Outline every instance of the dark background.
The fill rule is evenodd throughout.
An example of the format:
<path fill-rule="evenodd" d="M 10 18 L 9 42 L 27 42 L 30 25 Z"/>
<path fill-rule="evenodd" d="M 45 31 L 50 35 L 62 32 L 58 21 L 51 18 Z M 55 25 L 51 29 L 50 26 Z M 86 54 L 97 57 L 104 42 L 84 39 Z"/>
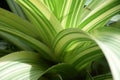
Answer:
<path fill-rule="evenodd" d="M 6 1 L 7 0 L 0 0 L 0 8 L 2 8 L 6 9 L 10 11 L 10 9 Z"/>

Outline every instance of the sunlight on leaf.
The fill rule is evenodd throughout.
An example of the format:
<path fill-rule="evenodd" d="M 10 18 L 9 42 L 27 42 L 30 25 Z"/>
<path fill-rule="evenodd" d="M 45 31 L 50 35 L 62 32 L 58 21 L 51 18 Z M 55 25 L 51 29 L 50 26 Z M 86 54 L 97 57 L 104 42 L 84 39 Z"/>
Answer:
<path fill-rule="evenodd" d="M 114 80 L 119 80 L 120 78 L 119 74 L 120 76 L 120 66 L 119 68 L 120 60 L 120 44 L 119 46 L 120 42 L 120 30 L 115 28 L 102 28 L 104 29 L 95 30 L 94 33 L 92 33 L 93 38 L 100 47 L 104 53 L 105 57 L 106 57 L 111 69 L 113 76 Z"/>
<path fill-rule="evenodd" d="M 45 67 L 44 64 L 46 64 L 40 61 L 40 56 L 37 54 L 32 52 L 22 51 L 20 52 L 18 52 L 12 53 L 1 58 L 0 59 L 0 79 L 3 80 L 37 80 L 44 72 L 47 68 L 49 66 Z"/>

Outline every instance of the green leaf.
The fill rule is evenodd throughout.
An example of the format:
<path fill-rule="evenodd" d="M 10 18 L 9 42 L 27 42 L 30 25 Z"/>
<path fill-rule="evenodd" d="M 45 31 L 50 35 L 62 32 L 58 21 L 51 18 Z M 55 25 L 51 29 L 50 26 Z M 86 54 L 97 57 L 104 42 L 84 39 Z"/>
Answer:
<path fill-rule="evenodd" d="M 52 76 L 54 80 L 55 76 L 58 76 L 59 79 L 62 80 L 62 78 L 65 79 L 70 79 L 76 76 L 77 72 L 70 64 L 64 63 L 60 63 L 53 66 L 49 65 L 49 63 L 45 62 L 39 54 L 33 52 L 27 51 L 21 51 L 19 52 L 15 52 L 7 55 L 1 58 L 0 59 L 0 74 L 1 80 L 9 80 L 7 79 L 14 80 L 19 80 L 17 79 L 24 80 L 36 80 L 41 79 L 39 80 L 44 80 L 43 77 L 48 78 L 49 75 L 51 75 L 49 79 L 50 80 L 52 79 Z M 8 74 L 9 73 L 11 74 Z M 70 76 L 71 75 L 73 76 Z M 61 79 L 60 77 L 61 76 Z"/>
<path fill-rule="evenodd" d="M 87 16 L 83 19 L 82 20 L 79 24 L 79 28 L 85 31 L 90 31 L 94 29 L 99 27 L 103 27 L 104 26 L 106 21 L 108 21 L 108 19 L 109 19 L 114 15 L 120 12 L 120 1 L 118 0 L 105 0 L 104 3 L 103 3 L 90 12 Z M 97 26 L 100 24 L 103 23 L 105 23 L 100 26 Z"/>
<path fill-rule="evenodd" d="M 94 77 L 94 80 L 113 80 L 112 77 L 111 73 L 109 73 L 100 75 Z"/>
<path fill-rule="evenodd" d="M 32 52 L 24 51 L 20 51 L 22 52 L 18 52 L 12 53 L 1 58 L 0 59 L 0 76 L 1 80 L 37 80 L 42 74 L 43 76 L 44 71 L 50 66 L 48 65 L 46 65 L 46 63 L 42 61 L 41 57 L 39 57 L 41 56 L 37 54 Z"/>
<path fill-rule="evenodd" d="M 114 22 L 109 25 L 111 27 L 113 27 L 120 28 L 120 20 L 115 22 Z"/>
<path fill-rule="evenodd" d="M 7 40 L 13 44 L 17 46 L 15 47 L 17 47 L 21 50 L 29 50 L 33 51 L 33 49 L 28 45 L 30 44 L 26 44 L 29 42 L 26 42 L 23 40 L 17 37 L 13 37 L 15 36 L 9 34 L 5 32 L 0 31 L 0 36 L 6 40 Z M 14 40 L 14 41 L 13 42 L 13 40 Z"/>
<path fill-rule="evenodd" d="M 3 10 L 7 16 L 8 17 L 5 17 L 3 12 L 0 16 L 0 26 L 0 34 L 4 37 L 10 40 L 14 43 L 12 39 L 18 38 L 14 41 L 16 41 L 16 46 L 18 42 L 21 47 L 24 46 L 24 48 L 29 48 L 41 53 L 42 56 L 49 60 L 53 60 L 56 62 L 64 62 L 73 66 L 76 70 L 81 71 L 89 65 L 91 65 L 91 62 L 103 56 L 101 53 L 104 53 L 105 57 L 106 57 L 111 69 L 113 76 L 114 80 L 119 80 L 120 70 L 119 66 L 120 60 L 119 50 L 120 46 L 119 47 L 120 41 L 120 30 L 112 28 L 107 28 L 103 28 L 106 23 L 112 16 L 120 12 L 120 1 L 118 0 L 100 0 L 102 1 L 95 0 L 85 7 L 84 4 L 87 0 L 75 0 L 77 1 L 69 0 L 61 0 L 61 2 L 58 0 L 16 0 L 16 1 L 23 9 L 26 13 L 28 17 L 30 22 L 35 26 L 31 27 L 30 32 L 27 29 L 30 27 L 25 27 L 20 23 L 20 27 L 17 27 L 19 22 L 18 20 L 14 19 L 14 21 L 11 21 L 12 17 L 8 16 L 5 11 Z M 66 71 L 67 70 L 66 64 L 61 66 L 60 68 L 59 64 L 54 66 L 47 69 L 43 74 L 45 74 L 41 79 L 46 78 L 47 74 L 48 76 L 50 71 L 50 74 L 54 75 L 52 79 L 57 77 L 57 79 L 62 79 L 64 75 L 64 72 L 60 72 L 60 70 L 64 70 L 64 66 Z M 70 27 L 76 28 L 78 29 L 68 29 L 62 30 L 65 28 L 72 28 Z M 100 27 L 104 29 L 100 29 L 93 31 L 93 30 Z M 25 24 L 31 25 L 25 21 L 24 24 L 27 25 Z M 54 73 L 58 75 L 56 77 Z M 80 29 L 84 30 L 85 31 L 81 31 Z M 86 32 L 91 32 L 90 34 Z M 87 11 L 85 10 L 89 10 L 89 12 Z M 6 18 L 11 18 L 9 19 Z M 22 23 L 21 19 L 20 20 Z M 14 22 L 17 21 L 16 23 Z M 46 45 L 43 44 L 45 43 Z"/>
<path fill-rule="evenodd" d="M 101 1 L 95 0 L 91 0 L 92 1 L 88 4 L 86 5 L 85 3 L 84 9 L 81 15 L 82 15 L 80 20 L 79 21 L 79 22 L 85 18 L 85 17 L 91 13 L 91 11 L 92 11 L 97 8 L 106 1 L 104 0 L 99 0 Z M 87 0 L 89 1 L 91 1 L 89 0 Z M 79 24 L 79 23 L 78 22 L 78 24 Z"/>
<path fill-rule="evenodd" d="M 75 0 L 77 1 L 71 0 L 60 0 L 62 1 L 56 0 L 42 0 L 44 4 L 46 4 L 50 11 L 51 10 L 53 13 L 61 23 L 63 27 L 67 28 L 76 27 L 78 26 L 78 22 L 81 16 L 82 12 L 84 8 L 83 8 L 86 1 L 87 0 Z"/>
<path fill-rule="evenodd" d="M 28 48 L 35 50 L 41 54 L 46 58 L 51 60 L 51 58 L 54 59 L 53 56 L 53 55 L 50 49 L 45 45 L 41 42 L 32 37 L 25 34 L 16 30 L 1 26 L 0 27 L 0 35 L 1 35 L 9 40 L 17 45 L 21 47 L 25 47 L 26 50 L 30 50 L 28 49 L 26 49 L 26 45 L 27 47 Z M 15 42 L 11 39 L 16 39 L 14 40 L 18 42 Z"/>
<path fill-rule="evenodd" d="M 60 80 L 64 79 L 62 80 L 71 79 L 73 78 L 76 77 L 77 74 L 79 72 L 73 66 L 67 63 L 59 63 L 53 66 L 52 66 L 46 70 L 43 76 L 48 76 L 49 77 L 49 76 L 52 77 L 52 76 L 55 77 L 55 76 L 58 76 L 60 78 Z M 53 80 L 49 78 L 50 80 Z M 61 78 L 60 78 L 61 75 Z M 53 79 L 54 79 L 54 78 Z"/>
<path fill-rule="evenodd" d="M 16 4 L 14 0 L 6 0 L 7 3 L 12 12 L 13 12 L 24 19 L 26 19 L 26 16 L 20 6 Z"/>
<path fill-rule="evenodd" d="M 64 58 L 61 56 L 62 54 L 65 55 L 63 53 L 67 50 L 71 49 L 70 48 L 70 46 L 73 50 L 79 43 L 83 42 L 90 41 L 92 40 L 88 37 L 88 34 L 87 34 L 82 31 L 78 29 L 66 29 L 62 31 L 55 37 L 53 44 L 53 47 L 55 55 L 59 61 L 59 57 L 60 58 Z M 67 49 L 68 46 L 69 49 Z M 63 59 L 60 59 L 61 60 Z"/>
<path fill-rule="evenodd" d="M 58 61 L 66 62 L 70 64 L 74 64 L 72 65 L 78 70 L 82 70 L 84 68 L 94 60 L 98 59 L 102 56 L 101 52 L 102 53 L 99 47 L 94 43 L 93 42 L 93 41 L 88 34 L 78 29 L 68 29 L 61 31 L 56 37 L 53 43 L 54 43 L 53 47 L 56 58 L 57 61 L 60 62 Z M 89 59 L 88 57 L 89 55 Z"/>
<path fill-rule="evenodd" d="M 27 21 L 19 17 L 12 13 L 1 8 L 0 9 L 0 25 L 5 27 L 17 30 L 24 33 L 37 39 L 41 39 L 39 37 L 39 35 L 36 28 L 34 27 L 37 27 L 33 25 Z"/>
<path fill-rule="evenodd" d="M 56 18 L 48 9 L 40 0 L 28 0 L 30 1 L 26 0 L 28 1 L 22 0 L 16 0 L 17 3 L 20 4 L 20 5 L 26 13 L 28 17 L 28 18 L 33 24 L 37 26 L 38 33 L 42 39 L 43 42 L 50 46 L 51 46 L 51 42 L 57 33 L 63 29 L 60 23 Z"/>
<path fill-rule="evenodd" d="M 120 67 L 119 69 L 120 58 L 120 53 L 119 55 L 120 49 L 120 44 L 119 46 L 120 42 L 120 30 L 116 28 L 103 28 L 101 29 L 95 30 L 92 34 L 92 36 L 93 38 L 100 47 L 104 53 L 105 56 L 108 62 L 113 76 L 114 80 L 119 80 L 120 79 L 120 75 L 119 77 L 120 73 Z"/>

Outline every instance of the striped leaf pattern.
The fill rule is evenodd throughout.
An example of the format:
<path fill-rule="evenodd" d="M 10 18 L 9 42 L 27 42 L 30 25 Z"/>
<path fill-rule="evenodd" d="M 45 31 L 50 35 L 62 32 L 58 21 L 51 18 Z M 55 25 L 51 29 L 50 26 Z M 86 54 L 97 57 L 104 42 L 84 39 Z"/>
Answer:
<path fill-rule="evenodd" d="M 82 73 L 83 71 L 81 70 L 85 70 L 88 68 L 87 67 L 91 65 L 92 61 L 94 61 L 104 56 L 104 54 L 110 66 L 113 76 L 114 80 L 119 80 L 120 70 L 119 66 L 120 60 L 119 50 L 120 46 L 119 47 L 120 41 L 120 31 L 119 29 L 109 28 L 104 28 L 104 26 L 109 19 L 114 15 L 120 12 L 120 1 L 118 0 L 93 0 L 90 4 L 86 6 L 85 4 L 86 0 L 75 0 L 77 1 L 71 0 L 19 0 L 15 0 L 22 8 L 28 18 L 28 21 L 22 19 L 17 16 L 16 16 L 9 12 L 2 9 L 0 9 L 0 36 L 8 40 L 18 46 L 23 50 L 32 51 L 30 52 L 25 52 L 27 51 L 12 53 L 1 58 L 0 59 L 0 75 L 2 78 L 2 80 L 12 79 L 17 80 L 39 80 L 37 79 L 44 80 L 53 80 L 54 78 L 58 80 L 68 80 L 66 79 L 75 80 L 72 78 L 75 78 L 76 74 L 75 73 Z M 47 67 L 45 67 L 39 62 L 43 60 L 49 63 L 45 63 Z M 12 74 L 7 74 L 6 76 L 2 76 L 10 72 L 13 70 Z M 49 74 L 51 74 L 51 78 L 49 78 Z M 73 77 L 72 73 L 74 73 L 75 74 Z M 87 74 L 86 70 L 84 74 Z M 95 79 L 94 77 L 91 79 Z M 66 29 L 69 28 L 71 29 Z M 32 53 L 35 52 L 37 53 Z M 41 57 L 38 56 L 40 55 Z M 43 58 L 42 60 L 40 59 Z"/>
<path fill-rule="evenodd" d="M 81 70 L 91 62 L 95 59 L 95 60 L 101 57 L 102 57 L 102 56 L 101 52 L 102 53 L 99 47 L 94 43 L 93 42 L 92 37 L 91 39 L 90 35 L 87 34 L 80 30 L 76 29 L 67 29 L 59 33 L 56 37 L 54 41 L 53 49 L 56 51 L 54 52 L 56 57 L 57 61 L 61 61 L 66 62 L 72 64 L 76 67 L 77 70 Z M 85 43 L 90 43 L 88 44 Z M 89 59 L 88 57 L 89 55 Z"/>
<path fill-rule="evenodd" d="M 115 80 L 119 80 L 120 78 L 119 74 L 120 76 L 120 69 L 118 65 L 119 65 L 120 61 L 120 54 L 119 50 L 120 46 L 119 43 L 120 45 L 120 32 L 119 34 L 120 30 L 119 29 L 111 28 L 103 28 L 105 29 L 100 29 L 93 32 L 92 34 L 94 39 L 100 47 L 104 53 L 104 54 L 106 57 L 110 66 L 114 79 Z"/>
<path fill-rule="evenodd" d="M 84 6 L 84 5 L 86 1 L 87 0 L 75 0 L 77 1 L 69 0 L 65 0 L 61 1 L 61 4 L 59 1 L 53 0 L 52 1 L 48 0 L 41 0 L 43 3 L 47 5 L 50 10 L 54 13 L 54 16 L 55 14 L 58 20 L 59 18 L 59 20 L 63 26 L 64 27 L 66 28 L 77 27 L 85 31 L 90 31 L 95 28 L 97 28 L 96 24 L 97 25 L 100 25 L 100 23 L 102 27 L 103 26 L 107 23 L 105 22 L 108 21 L 111 17 L 112 16 L 117 13 L 119 12 L 120 8 L 119 9 L 120 5 L 120 4 L 118 0 L 103 0 L 99 1 L 97 0 L 93 0 L 88 6 Z M 113 6 L 108 6 L 111 5 Z M 57 8 L 58 7 L 60 8 Z M 101 24 L 102 23 L 104 24 Z"/>
<path fill-rule="evenodd" d="M 92 41 L 91 40 L 88 36 L 87 34 L 80 30 L 76 29 L 66 29 L 62 31 L 56 36 L 56 37 L 53 44 L 53 49 L 56 51 L 54 52 L 57 58 L 57 55 L 59 57 L 61 55 L 60 59 L 61 57 L 62 59 L 62 55 L 65 51 L 66 53 L 66 50 L 70 50 L 70 47 L 72 51 L 72 47 L 74 49 L 79 43 L 80 45 L 80 42 Z"/>
<path fill-rule="evenodd" d="M 12 13 L 1 8 L 0 9 L 0 25 L 6 27 L 20 31 L 35 38 L 38 38 L 39 39 L 37 30 L 33 27 L 36 27 L 27 21 L 19 17 Z"/>
<path fill-rule="evenodd" d="M 53 13 L 61 23 L 63 27 L 68 28 L 73 28 L 78 26 L 77 23 L 77 22 L 80 18 L 83 10 L 85 8 L 83 8 L 86 1 L 87 0 L 75 0 L 77 1 L 71 0 L 64 0 L 58 1 L 54 0 L 50 1 L 52 0 L 42 0 L 43 3 L 46 4 Z"/>
<path fill-rule="evenodd" d="M 45 64 L 44 63 L 40 63 L 40 57 L 41 59 L 40 55 L 37 54 L 32 52 L 22 51 L 20 52 L 16 52 L 5 56 L 1 58 L 0 59 L 0 79 L 3 80 L 37 80 L 44 72 L 47 68 L 47 67 L 43 66 L 45 67 L 41 66 Z"/>
<path fill-rule="evenodd" d="M 47 64 L 49 63 L 47 63 L 43 60 L 39 54 L 33 52 L 25 51 L 20 51 L 22 52 L 18 52 L 12 53 L 1 58 L 0 59 L 0 74 L 1 80 L 36 80 L 41 79 L 39 80 L 44 80 L 43 77 L 44 75 L 51 74 L 62 75 L 61 80 L 62 78 L 65 79 L 70 75 L 72 75 L 74 72 L 74 76 L 75 76 L 77 71 L 70 65 L 66 63 L 60 63 L 55 65 L 51 67 L 49 66 L 52 66 Z M 71 69 L 72 69 L 72 73 L 71 74 Z M 62 74 L 66 74 L 66 76 L 64 75 Z M 69 71 L 70 73 L 68 73 Z M 69 78 L 71 78 L 70 76 Z M 64 71 L 66 72 L 63 72 Z M 5 75 L 7 76 L 4 76 Z"/>
<path fill-rule="evenodd" d="M 14 30 L 9 28 L 5 28 L 6 27 L 0 26 L 0 31 L 1 31 L 0 33 L 1 33 L 2 36 L 4 36 L 4 37 L 9 37 L 10 36 L 12 37 L 12 40 L 13 38 L 16 37 L 16 39 L 19 38 L 19 40 L 20 40 L 24 43 L 22 43 L 19 41 L 17 40 L 17 42 L 20 42 L 20 46 L 21 44 L 25 44 L 25 47 L 27 45 L 29 46 L 29 48 L 32 48 L 34 50 L 38 51 L 40 54 L 42 54 L 47 57 L 46 58 L 50 58 L 50 55 L 51 57 L 54 56 L 51 54 L 51 50 L 45 45 L 39 41 L 29 36 L 18 31 L 20 31 Z M 19 45 L 19 43 L 15 43 Z M 11 39 L 9 39 L 10 41 Z M 12 42 L 14 43 L 13 41 Z M 6 33 L 8 33 L 6 34 Z M 8 34 L 8 35 L 7 35 Z M 22 47 L 22 46 L 21 47 Z"/>
<path fill-rule="evenodd" d="M 79 28 L 85 31 L 90 31 L 96 28 L 98 28 L 98 25 L 102 23 L 105 23 L 100 26 L 103 27 L 104 26 L 106 21 L 108 21 L 109 17 L 110 19 L 112 15 L 113 16 L 115 14 L 119 13 L 120 9 L 120 1 L 116 0 L 105 0 L 104 3 L 103 3 L 96 8 L 83 19 L 82 20 L 79 25 Z"/>
<path fill-rule="evenodd" d="M 40 36 L 43 42 L 47 44 L 49 47 L 51 44 L 51 42 L 57 33 L 63 29 L 60 23 L 52 13 L 48 10 L 46 6 L 44 6 L 44 5 L 41 1 L 37 0 L 33 0 L 25 1 L 27 0 L 20 1 L 22 0 L 16 0 L 23 8 L 26 13 L 27 14 L 29 19 L 33 24 L 37 26 L 36 28 L 38 32 L 38 33 Z"/>

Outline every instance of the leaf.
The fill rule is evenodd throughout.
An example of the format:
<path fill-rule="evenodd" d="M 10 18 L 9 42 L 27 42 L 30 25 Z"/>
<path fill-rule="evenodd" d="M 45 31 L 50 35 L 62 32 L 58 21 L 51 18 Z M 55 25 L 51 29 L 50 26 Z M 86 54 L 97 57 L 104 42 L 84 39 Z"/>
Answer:
<path fill-rule="evenodd" d="M 119 77 L 120 73 L 120 67 L 119 69 L 120 58 L 120 53 L 119 55 L 120 49 L 120 44 L 119 46 L 120 42 L 120 30 L 116 28 L 103 28 L 101 29 L 95 30 L 92 34 L 92 36 L 93 38 L 100 47 L 104 53 L 105 56 L 108 62 L 113 76 L 114 80 L 119 80 L 120 79 L 120 75 Z"/>
<path fill-rule="evenodd" d="M 28 1 L 22 0 L 16 0 L 17 3 L 20 4 L 20 5 L 26 13 L 28 17 L 29 20 L 36 26 L 37 26 L 36 28 L 38 31 L 38 33 L 42 39 L 42 41 L 48 45 L 49 46 L 51 46 L 51 42 L 57 33 L 63 29 L 60 23 L 56 18 L 48 9 L 40 0 L 28 0 L 30 1 L 26 0 Z"/>
<path fill-rule="evenodd" d="M 83 20 L 86 16 L 90 14 L 93 10 L 97 8 L 107 0 L 99 0 L 101 1 L 95 0 L 88 0 L 89 4 L 85 4 L 84 7 L 83 11 L 81 15 L 82 15 L 80 20 L 79 21 L 79 22 Z M 90 2 L 89 3 L 89 1 L 90 1 Z M 79 23 L 78 22 L 78 24 L 79 24 Z"/>
<path fill-rule="evenodd" d="M 24 19 L 26 19 L 26 16 L 23 11 L 20 7 L 20 6 L 16 4 L 14 0 L 6 0 L 7 3 L 12 12 L 13 12 Z"/>
<path fill-rule="evenodd" d="M 70 43 L 74 42 L 76 43 L 80 41 L 80 42 L 83 41 L 92 41 L 92 40 L 96 42 L 100 47 L 104 53 L 105 57 L 106 57 L 111 69 L 114 79 L 117 80 L 119 79 L 120 71 L 118 63 L 119 65 L 120 61 L 119 52 L 120 45 L 119 47 L 120 42 L 119 44 L 120 38 L 119 39 L 120 32 L 119 34 L 120 30 L 119 29 L 109 28 L 102 28 L 104 29 L 100 29 L 90 33 L 92 34 L 90 35 L 88 35 L 84 32 L 80 30 L 76 29 L 70 29 L 72 30 L 68 29 L 63 31 L 55 37 L 57 38 L 55 39 L 53 48 L 54 48 L 56 54 L 55 54 L 57 58 L 58 61 L 64 61 L 65 57 L 67 59 L 66 57 L 69 57 L 72 53 L 75 54 L 76 52 L 75 53 L 71 52 L 70 54 L 68 47 Z M 79 47 L 77 49 L 76 45 L 70 45 L 70 46 L 74 48 L 72 49 L 76 48 L 78 52 L 75 57 L 73 55 L 73 58 L 68 58 L 69 63 L 70 63 L 75 60 L 74 64 L 77 69 L 81 70 L 83 64 L 86 64 L 87 62 L 92 61 L 95 59 L 96 60 L 95 58 L 99 58 L 101 56 L 99 56 L 102 52 L 100 51 L 99 53 L 99 48 L 97 49 L 98 48 L 93 49 L 93 52 L 91 52 L 92 48 L 95 48 L 91 45 L 87 45 L 89 46 L 87 47 L 85 46 L 84 48 L 83 47 L 80 49 L 81 46 Z M 80 57 L 82 56 L 82 48 L 83 50 L 83 54 L 87 54 L 84 56 L 83 57 L 85 58 Z M 84 62 L 81 66 L 82 61 L 81 63 L 82 60 Z M 91 54 L 93 53 L 94 53 L 95 50 L 96 51 L 95 54 Z M 89 56 L 89 57 L 88 59 L 87 53 Z M 85 53 L 84 51 L 85 49 L 86 51 Z M 96 54 L 97 52 L 98 54 L 98 55 Z M 78 57 L 78 61 L 77 58 L 75 58 Z M 85 67 L 87 65 L 83 66 Z M 67 52 L 68 50 L 68 54 Z M 90 54 L 88 54 L 89 52 Z M 76 41 L 77 40 L 79 41 Z M 90 47 L 91 46 L 91 49 Z M 88 51 L 87 49 L 88 48 Z M 72 61 L 69 61 L 70 60 Z M 85 59 L 85 62 L 84 61 Z"/>
<path fill-rule="evenodd" d="M 32 37 L 25 34 L 16 30 L 1 26 L 0 27 L 0 35 L 1 35 L 9 40 L 17 45 L 22 47 L 26 47 L 26 46 L 31 49 L 35 50 L 40 53 L 40 54 L 44 56 L 44 58 L 52 60 L 53 59 L 54 59 L 53 56 L 53 54 L 52 54 L 50 49 L 45 45 L 41 42 L 37 40 Z M 15 42 L 11 39 L 15 39 L 16 42 Z M 30 50 L 28 49 L 24 48 L 27 50 Z M 50 58 L 51 56 L 52 58 Z"/>
<path fill-rule="evenodd" d="M 84 5 L 86 1 L 87 0 L 75 0 L 77 1 L 69 0 L 60 0 L 62 1 L 56 0 L 42 0 L 43 3 L 47 5 L 47 6 L 53 13 L 61 23 L 63 27 L 67 28 L 76 27 L 78 26 L 78 20 L 80 19 L 83 9 Z"/>
<path fill-rule="evenodd" d="M 120 28 L 120 19 L 119 21 L 111 23 L 109 26 L 111 27 Z"/>
<path fill-rule="evenodd" d="M 20 51 L 22 52 L 18 52 L 12 53 L 1 58 L 0 59 L 0 76 L 1 80 L 37 80 L 44 72 L 49 66 L 50 65 L 48 65 L 44 62 L 42 60 L 40 56 L 40 55 L 37 54 L 32 52 L 26 51 Z"/>
<path fill-rule="evenodd" d="M 33 25 L 27 21 L 19 17 L 12 13 L 1 8 L 0 9 L 0 25 L 5 27 L 17 30 L 24 33 L 37 39 L 41 39 L 37 36 L 39 35 L 34 25 Z"/>
<path fill-rule="evenodd" d="M 48 76 L 49 77 L 50 76 L 50 78 L 49 79 L 52 80 L 52 79 L 50 79 L 52 76 L 55 77 L 58 76 L 59 77 L 61 76 L 60 80 L 64 79 L 62 80 L 71 79 L 73 78 L 76 77 L 77 74 L 78 72 L 73 66 L 67 63 L 59 63 L 53 66 L 52 66 L 46 70 L 43 76 L 45 76 L 45 77 Z M 41 78 L 40 79 L 41 79 Z M 54 78 L 53 79 L 54 79 Z"/>
<path fill-rule="evenodd" d="M 100 75 L 94 77 L 94 80 L 113 80 L 112 77 L 113 76 L 109 73 Z"/>
<path fill-rule="evenodd" d="M 62 31 L 56 36 L 56 37 L 53 43 L 53 47 L 56 58 L 57 61 L 60 62 L 65 62 L 71 64 L 79 71 L 86 67 L 87 66 L 93 61 L 102 57 L 104 55 L 100 54 L 102 53 L 100 49 L 95 43 L 90 36 L 86 33 L 78 29 L 66 29 Z"/>
<path fill-rule="evenodd" d="M 100 49 L 102 49 L 103 52 L 108 61 L 109 64 L 113 75 L 114 80 L 118 80 L 120 79 L 119 74 L 120 76 L 120 69 L 118 65 L 120 62 L 120 57 L 119 52 L 120 52 L 119 48 L 120 40 L 120 30 L 119 30 L 112 28 L 104 28 L 103 27 L 110 18 L 111 17 L 116 14 L 120 12 L 120 1 L 118 0 L 106 0 L 99 2 L 96 0 L 90 4 L 86 7 L 84 7 L 84 2 L 85 4 L 86 0 L 77 0 L 76 2 L 72 0 L 65 0 L 60 2 L 60 6 L 58 5 L 60 1 L 56 0 L 26 0 L 28 1 L 22 0 L 16 0 L 16 2 L 20 4 L 28 16 L 29 19 L 32 24 L 35 25 L 34 32 L 35 32 L 33 36 L 30 36 L 31 33 L 28 34 L 25 32 L 22 33 L 22 30 L 18 28 L 18 30 L 9 26 L 8 28 L 6 24 L 11 24 L 6 22 L 4 16 L 2 16 L 4 20 L 0 19 L 2 24 L 0 28 L 1 32 L 1 36 L 2 35 L 6 37 L 12 37 L 11 40 L 15 38 L 15 37 L 20 39 L 20 40 L 24 42 L 20 44 L 24 45 L 22 44 L 24 43 L 30 45 L 30 47 L 41 53 L 45 58 L 50 60 L 52 59 L 57 62 L 64 62 L 68 64 L 73 65 L 73 67 L 79 71 L 84 70 L 87 66 L 91 64 L 91 62 L 101 57 L 102 56 L 101 52 L 102 53 Z M 57 78 L 61 79 L 63 73 L 57 71 L 62 69 L 61 68 L 59 70 L 59 66 L 57 67 L 58 69 L 54 65 L 53 68 L 49 68 L 46 72 L 52 69 L 54 74 L 54 69 L 58 74 Z M 87 9 L 91 11 L 86 16 L 80 17 L 84 14 L 81 12 L 88 13 L 84 10 Z M 40 37 L 40 41 L 35 37 L 36 32 L 38 34 L 37 37 Z M 73 27 L 77 29 L 68 29 L 62 30 L 65 28 L 70 28 Z M 102 27 L 103 29 L 99 29 L 95 31 L 93 31 L 94 29 Z M 93 9 L 93 5 L 98 7 L 94 8 Z M 13 24 L 17 26 L 19 24 Z M 81 29 L 85 31 L 83 31 L 79 30 Z M 65 66 L 63 64 L 62 68 Z M 47 78 L 43 76 L 42 78 Z M 59 7 L 58 11 L 56 8 L 58 8 Z M 86 32 L 90 32 L 90 34 L 88 33 Z M 102 4 L 100 3 L 105 2 Z M 2 27 L 5 26 L 4 28 Z M 43 44 L 45 43 L 46 45 Z"/>
<path fill-rule="evenodd" d="M 91 31 L 95 29 L 96 28 L 103 27 L 106 23 L 108 20 L 109 19 L 114 15 L 118 13 L 119 13 L 120 9 L 119 6 L 120 8 L 120 1 L 118 0 L 105 0 L 103 4 L 102 2 L 102 4 L 98 6 L 87 15 L 86 16 L 83 20 L 82 18 L 82 20 L 79 24 L 79 28 L 85 31 Z M 98 26 L 98 25 L 102 24 L 100 23 L 104 23 L 100 26 Z"/>
<path fill-rule="evenodd" d="M 53 66 L 52 66 L 48 63 L 42 59 L 42 57 L 38 54 L 33 52 L 27 51 L 22 51 L 18 52 L 15 52 L 7 55 L 1 58 L 0 59 L 0 74 L 1 80 L 9 80 L 7 79 L 16 80 L 36 80 L 41 79 L 39 80 L 44 80 L 43 77 L 47 78 L 48 75 L 52 75 L 52 74 L 55 76 L 50 76 L 49 80 L 53 77 L 53 80 L 56 75 L 61 75 L 61 78 L 66 79 L 72 78 L 75 77 L 77 71 L 70 65 L 66 63 L 60 63 Z M 58 78 L 61 80 L 63 79 Z M 11 74 L 8 74 L 9 73 Z M 71 75 L 73 76 L 70 76 Z"/>
<path fill-rule="evenodd" d="M 90 41 L 92 40 L 88 37 L 88 34 L 87 34 L 82 31 L 78 29 L 66 29 L 62 31 L 55 37 L 53 44 L 53 47 L 55 55 L 59 61 L 58 56 L 60 59 L 60 55 L 62 59 L 62 56 L 61 56 L 65 51 L 69 45 L 69 44 L 73 43 L 72 44 L 72 46 L 70 45 L 70 47 L 73 47 L 73 48 L 81 42 Z"/>

